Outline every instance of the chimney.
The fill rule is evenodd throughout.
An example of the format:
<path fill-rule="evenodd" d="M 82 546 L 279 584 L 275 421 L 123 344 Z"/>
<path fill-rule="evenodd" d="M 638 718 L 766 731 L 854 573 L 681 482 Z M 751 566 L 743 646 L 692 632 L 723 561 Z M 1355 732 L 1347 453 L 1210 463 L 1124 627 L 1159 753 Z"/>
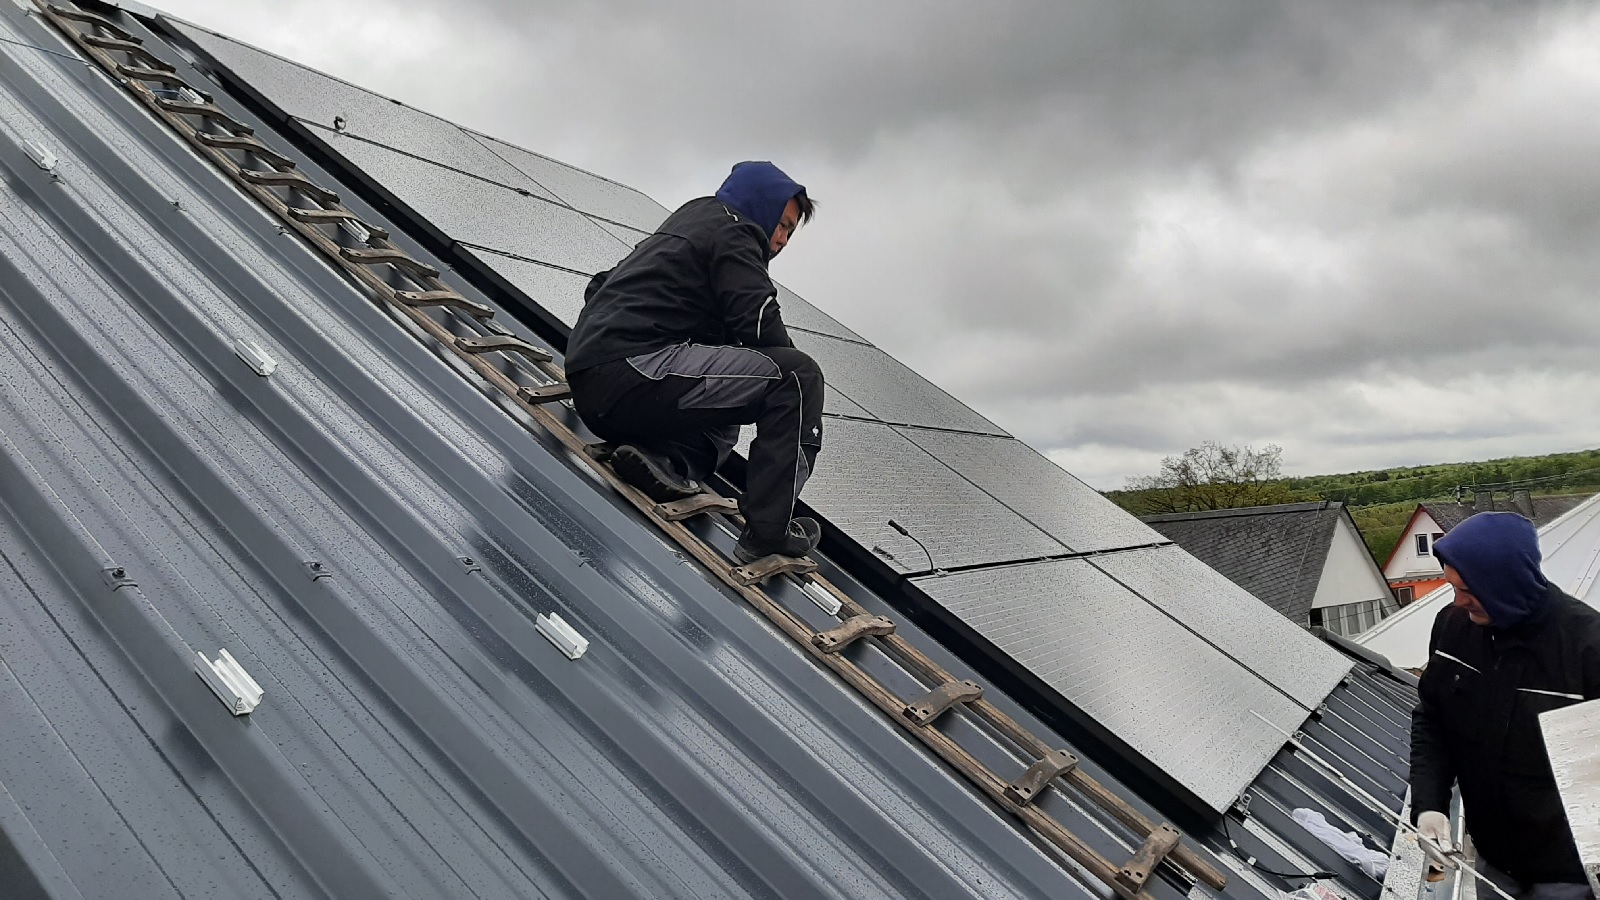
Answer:
<path fill-rule="evenodd" d="M 1474 503 L 1475 511 L 1479 512 L 1490 511 L 1494 510 L 1492 491 L 1476 491 L 1474 498 Z"/>
<path fill-rule="evenodd" d="M 1530 520 L 1534 519 L 1534 510 L 1530 491 L 1526 489 L 1512 490 L 1511 497 L 1511 505 L 1514 510 Z"/>

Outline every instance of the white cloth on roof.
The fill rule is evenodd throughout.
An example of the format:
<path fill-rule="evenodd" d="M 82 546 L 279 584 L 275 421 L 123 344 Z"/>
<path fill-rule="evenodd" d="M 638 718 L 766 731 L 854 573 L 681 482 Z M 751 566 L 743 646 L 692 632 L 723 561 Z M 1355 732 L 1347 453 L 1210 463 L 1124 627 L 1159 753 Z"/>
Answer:
<path fill-rule="evenodd" d="M 1387 852 L 1367 848 L 1356 832 L 1342 832 L 1328 822 L 1322 812 L 1304 808 L 1295 808 L 1292 813 L 1293 819 L 1347 861 L 1358 866 L 1363 873 L 1380 879 L 1386 876 L 1389 863 Z"/>

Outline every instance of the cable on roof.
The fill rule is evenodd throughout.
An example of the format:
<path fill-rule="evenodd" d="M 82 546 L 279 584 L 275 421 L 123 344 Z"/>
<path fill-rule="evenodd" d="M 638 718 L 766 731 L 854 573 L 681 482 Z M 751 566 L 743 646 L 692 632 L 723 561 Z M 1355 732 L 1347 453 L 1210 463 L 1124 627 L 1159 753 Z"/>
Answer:
<path fill-rule="evenodd" d="M 0 38 L 1 42 L 31 49 L 84 65 L 93 65 L 93 63 L 69 54 L 20 41 L 6 38 Z"/>
<path fill-rule="evenodd" d="M 1242 861 L 1254 869 L 1264 874 L 1287 879 L 1303 879 L 1338 878 L 1337 873 L 1322 871 L 1314 871 L 1310 873 L 1297 873 L 1280 872 L 1266 868 L 1257 863 L 1254 856 L 1249 855 L 1233 840 L 1228 824 L 1228 818 L 1225 813 L 1222 818 L 1224 834 L 1233 853 Z"/>

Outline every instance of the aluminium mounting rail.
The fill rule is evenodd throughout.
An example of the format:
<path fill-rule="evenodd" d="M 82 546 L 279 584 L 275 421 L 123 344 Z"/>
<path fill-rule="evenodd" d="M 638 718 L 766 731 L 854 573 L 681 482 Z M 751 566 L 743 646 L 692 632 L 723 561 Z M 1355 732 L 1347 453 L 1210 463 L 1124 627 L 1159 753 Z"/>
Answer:
<path fill-rule="evenodd" d="M 562 444 L 773 625 L 1049 845 L 1128 900 L 1151 900 L 1144 887 L 1157 867 L 1166 863 L 1182 878 L 1222 889 L 1227 878 L 1184 843 L 1171 824 L 1155 823 L 1082 770 L 1070 752 L 1051 747 L 983 697 L 982 686 L 957 678 L 896 632 L 893 621 L 874 614 L 818 573 L 815 563 L 772 556 L 740 567 L 682 523 L 696 514 L 720 516 L 736 527 L 742 524 L 733 500 L 709 494 L 672 504 L 658 504 L 620 480 L 591 445 L 545 405 L 571 397 L 563 372 L 549 353 L 517 337 L 493 320 L 495 310 L 461 295 L 442 282 L 438 270 L 391 243 L 387 232 L 344 207 L 337 194 L 302 174 L 290 156 L 254 137 L 252 129 L 215 105 L 212 96 L 193 87 L 128 29 L 94 12 L 35 0 L 44 18 L 199 153 L 361 287 L 391 316 L 411 326 L 411 333 L 452 353 L 463 376 L 468 368 Z M 1113 864 L 1036 804 L 1037 798 L 1050 788 L 1097 808 L 1144 840 L 1124 865 Z M 1035 761 L 1009 782 L 992 771 L 936 723 L 963 715 L 1006 741 L 1017 756 Z M 839 625 L 817 632 L 761 587 L 774 577 L 819 590 L 838 602 Z M 907 700 L 896 695 L 841 651 L 868 639 L 927 688 L 927 694 Z"/>

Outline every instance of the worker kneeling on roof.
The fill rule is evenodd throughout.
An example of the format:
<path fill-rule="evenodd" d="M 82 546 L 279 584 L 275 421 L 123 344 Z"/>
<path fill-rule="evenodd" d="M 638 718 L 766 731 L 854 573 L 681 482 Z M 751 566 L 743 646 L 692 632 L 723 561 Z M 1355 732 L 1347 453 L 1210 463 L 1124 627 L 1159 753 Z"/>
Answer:
<path fill-rule="evenodd" d="M 594 433 L 616 446 L 610 460 L 619 476 L 660 503 L 694 495 L 734 448 L 740 424 L 756 424 L 740 508 L 747 523 L 735 549 L 743 563 L 768 555 L 803 556 L 815 548 L 821 532 L 814 519 L 792 517 L 796 499 L 813 469 L 820 446 L 824 378 L 818 364 L 794 346 L 784 325 L 768 265 L 815 209 L 805 190 L 770 162 L 744 162 L 736 165 L 715 196 L 691 200 L 671 215 L 612 270 L 596 275 L 586 290 L 585 304 L 570 338 L 565 361 L 576 409 Z"/>
<path fill-rule="evenodd" d="M 1561 803 L 1537 718 L 1541 712 L 1600 697 L 1600 613 L 1552 586 L 1540 571 L 1541 554 L 1533 524 L 1515 513 L 1487 512 L 1471 516 L 1435 544 L 1435 552 L 1455 593 L 1454 603 L 1440 612 L 1432 629 L 1429 660 L 1420 683 L 1420 701 L 1413 715 L 1411 753 L 1412 810 L 1419 833 L 1447 850 L 1453 846 L 1448 813 L 1452 783 L 1459 783 L 1466 826 L 1479 853 L 1479 870 L 1513 896 L 1541 900 L 1575 900 L 1592 897 Z M 1435 864 L 1446 868 L 1453 863 L 1429 849 Z"/>

